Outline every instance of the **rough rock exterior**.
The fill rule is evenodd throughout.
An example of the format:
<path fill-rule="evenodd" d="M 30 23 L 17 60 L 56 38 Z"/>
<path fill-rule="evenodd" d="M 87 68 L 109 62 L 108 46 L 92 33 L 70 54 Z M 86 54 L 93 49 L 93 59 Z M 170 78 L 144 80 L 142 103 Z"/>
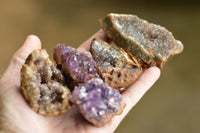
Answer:
<path fill-rule="evenodd" d="M 71 94 L 69 90 L 64 84 L 64 79 L 60 71 L 54 65 L 50 60 L 46 50 L 41 49 L 43 50 L 36 50 L 30 54 L 26 61 L 21 70 L 21 88 L 24 96 L 28 103 L 32 109 L 40 114 L 51 116 L 51 115 L 55 115 L 64 113 L 68 111 L 68 110 L 71 106 L 69 102 L 69 95 Z"/>
<path fill-rule="evenodd" d="M 96 126 L 101 126 L 109 122 L 114 115 L 121 114 L 122 111 L 125 106 L 125 105 L 122 101 L 122 96 L 120 95 L 119 91 L 110 87 L 106 84 L 99 78 L 95 79 L 93 79 L 85 83 L 82 83 L 77 86 L 74 90 L 72 94 L 71 101 L 77 106 L 79 110 L 85 118 Z"/>
<path fill-rule="evenodd" d="M 134 82 L 140 75 L 142 71 L 142 68 L 141 68 L 139 63 L 129 54 L 122 49 L 117 46 L 113 45 L 115 44 L 110 45 L 105 42 L 100 40 L 94 39 L 92 42 L 90 51 L 91 51 L 93 57 L 96 62 L 97 66 L 97 69 L 99 73 L 105 82 L 106 83 L 110 86 L 117 89 L 125 88 Z"/>
<path fill-rule="evenodd" d="M 100 20 L 100 25 L 101 23 L 102 28 L 105 32 L 117 45 L 121 47 L 126 51 L 130 52 L 140 63 L 145 65 L 149 67 L 150 66 L 157 66 L 161 68 L 162 68 L 166 61 L 172 56 L 181 53 L 183 49 L 183 46 L 181 42 L 174 39 L 173 34 L 163 27 L 155 24 L 150 23 L 134 15 L 120 14 L 116 14 L 112 13 L 110 14 L 109 14 L 104 18 Z"/>

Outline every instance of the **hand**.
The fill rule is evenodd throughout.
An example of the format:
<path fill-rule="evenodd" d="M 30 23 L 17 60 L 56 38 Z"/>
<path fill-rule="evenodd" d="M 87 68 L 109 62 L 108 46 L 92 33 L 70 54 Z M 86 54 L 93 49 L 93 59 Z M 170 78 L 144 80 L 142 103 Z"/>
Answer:
<path fill-rule="evenodd" d="M 114 117 L 109 123 L 102 127 L 96 127 L 92 125 L 84 119 L 74 106 L 65 114 L 51 117 L 45 116 L 38 114 L 31 109 L 24 98 L 21 92 L 20 87 L 20 72 L 22 65 L 27 57 L 33 50 L 37 49 L 41 49 L 41 44 L 40 39 L 33 35 L 29 35 L 26 40 L 22 47 L 14 54 L 11 60 L 7 69 L 3 75 L 0 81 L 0 132 L 13 133 L 60 133 L 83 133 L 109 133 L 113 132 L 118 126 L 122 120 L 126 115 L 136 104 L 155 82 L 159 78 L 160 74 L 160 70 L 158 68 L 154 67 L 145 70 L 138 80 L 122 94 L 125 102 L 126 106 L 122 114 Z M 104 32 L 100 30 L 89 39 L 81 45 L 78 49 L 83 52 L 89 50 L 89 46 L 93 38 L 97 38 L 108 42 L 109 40 L 106 36 Z"/>

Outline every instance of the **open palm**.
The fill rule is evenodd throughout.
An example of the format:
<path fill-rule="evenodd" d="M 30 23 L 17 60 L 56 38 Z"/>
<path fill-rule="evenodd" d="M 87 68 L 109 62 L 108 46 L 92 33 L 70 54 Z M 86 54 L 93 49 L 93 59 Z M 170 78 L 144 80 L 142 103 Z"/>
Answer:
<path fill-rule="evenodd" d="M 144 94 L 155 82 L 159 78 L 160 74 L 160 70 L 156 67 L 152 67 L 144 71 L 138 80 L 123 93 L 123 99 L 126 104 L 126 106 L 122 114 L 114 117 L 109 123 L 101 127 L 96 127 L 91 124 L 84 119 L 82 115 L 78 111 L 74 105 L 66 114 L 50 117 L 38 114 L 31 109 L 23 97 L 20 90 L 20 72 L 22 65 L 27 57 L 33 50 L 41 48 L 41 43 L 38 37 L 31 35 L 26 38 L 26 40 L 22 47 L 14 54 L 7 69 L 3 75 L 0 81 L 0 132 L 6 132 L 13 133 L 11 132 L 24 133 L 71 133 L 110 133 L 114 132 L 122 120 L 131 109 L 141 98 Z M 89 50 L 90 43 L 93 38 L 97 38 L 105 41 L 109 41 L 105 34 L 102 30 L 100 30 L 85 42 L 77 49 L 83 52 Z"/>

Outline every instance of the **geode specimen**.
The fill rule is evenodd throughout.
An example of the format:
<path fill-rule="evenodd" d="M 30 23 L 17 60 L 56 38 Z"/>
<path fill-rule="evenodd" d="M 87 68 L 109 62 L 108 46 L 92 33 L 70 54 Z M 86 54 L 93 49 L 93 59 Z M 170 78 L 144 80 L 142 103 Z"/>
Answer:
<path fill-rule="evenodd" d="M 99 78 L 95 79 L 93 79 L 85 83 L 82 83 L 75 87 L 74 92 L 73 90 L 72 96 L 70 100 L 77 106 L 79 110 L 85 118 L 96 126 L 101 126 L 109 122 L 114 115 L 122 114 L 121 113 L 122 111 L 125 106 L 125 105 L 122 101 L 122 97 L 119 92 L 119 91 L 110 87 L 106 84 Z"/>
<path fill-rule="evenodd" d="M 181 53 L 183 49 L 183 47 L 182 43 L 174 38 L 171 32 L 170 32 L 166 29 L 165 28 L 155 24 L 150 23 L 145 20 L 141 19 L 134 15 L 118 14 L 110 13 L 112 14 L 108 14 L 105 18 L 100 20 L 100 25 L 101 23 L 102 28 L 105 32 L 117 45 L 121 47 L 126 51 L 130 52 L 140 63 L 145 65 L 149 67 L 150 66 L 157 66 L 161 68 L 162 68 L 165 63 L 168 59 L 174 55 Z"/>
<path fill-rule="evenodd" d="M 65 61 L 63 60 L 67 60 L 64 58 L 67 58 L 72 54 L 77 52 L 78 51 L 74 48 L 64 44 L 58 44 L 54 50 L 54 60 L 55 60 L 57 65 L 63 65 L 61 64 Z"/>
<path fill-rule="evenodd" d="M 94 59 L 95 60 L 97 65 L 97 69 L 99 73 L 105 82 L 106 83 L 110 86 L 117 89 L 125 88 L 131 84 L 138 78 L 142 71 L 142 68 L 141 68 L 139 63 L 129 54 L 122 49 L 117 46 L 113 45 L 115 44 L 110 45 L 105 42 L 100 40 L 94 39 L 92 42 L 90 50 Z"/>
<path fill-rule="evenodd" d="M 71 47 L 64 44 L 58 44 L 54 50 L 54 58 L 57 64 L 60 65 L 62 70 L 67 78 L 68 83 L 67 81 L 68 86 L 72 89 L 73 87 L 79 83 L 83 83 L 94 78 L 98 78 L 99 76 L 96 70 L 95 65 L 96 64 L 89 53 L 81 53 L 75 49 Z"/>
<path fill-rule="evenodd" d="M 40 114 L 51 116 L 51 115 L 55 115 L 67 112 L 68 110 L 71 106 L 69 102 L 69 95 L 71 95 L 70 91 L 69 90 L 64 84 L 64 79 L 60 71 L 54 65 L 50 60 L 46 50 L 42 49 L 43 50 L 36 50 L 31 53 L 28 57 L 26 61 L 21 70 L 21 88 L 24 96 L 27 101 L 32 109 Z"/>

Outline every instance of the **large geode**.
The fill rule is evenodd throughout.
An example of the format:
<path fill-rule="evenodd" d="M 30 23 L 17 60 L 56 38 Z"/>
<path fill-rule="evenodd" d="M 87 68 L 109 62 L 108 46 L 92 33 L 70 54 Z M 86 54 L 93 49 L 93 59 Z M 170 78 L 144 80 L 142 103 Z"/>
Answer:
<path fill-rule="evenodd" d="M 125 106 L 125 105 L 122 101 L 122 97 L 119 92 L 119 91 L 110 87 L 101 80 L 102 79 L 96 78 L 98 79 L 93 79 L 85 83 L 82 83 L 75 87 L 73 92 L 72 94 L 71 101 L 77 106 L 79 110 L 85 118 L 96 126 L 101 126 L 109 122 L 114 115 L 121 114 L 122 111 Z"/>
<path fill-rule="evenodd" d="M 96 70 L 95 65 L 96 64 L 94 60 L 92 58 L 90 54 L 91 53 L 81 53 L 77 50 L 76 49 L 71 47 L 64 44 L 58 44 L 54 50 L 54 58 L 58 66 L 61 66 L 61 68 L 67 78 L 68 82 L 67 83 L 70 88 L 73 89 L 73 87 L 79 83 L 83 83 L 94 78 L 98 78 L 99 76 Z"/>
<path fill-rule="evenodd" d="M 69 102 L 69 95 L 71 94 L 68 88 L 64 84 L 64 80 L 63 76 L 60 71 L 54 65 L 50 60 L 46 50 L 42 49 L 43 50 L 36 50 L 31 53 L 26 60 L 26 61 L 21 70 L 21 88 L 24 96 L 28 102 L 32 109 L 40 114 L 47 115 L 52 116 L 50 115 L 55 115 L 64 113 L 68 111 L 68 110 L 71 106 Z"/>
<path fill-rule="evenodd" d="M 110 86 L 117 89 L 125 88 L 131 84 L 138 78 L 142 71 L 142 68 L 141 68 L 139 63 L 129 54 L 123 50 L 124 49 L 118 47 L 113 44 L 110 45 L 103 41 L 96 39 L 95 38 L 92 42 L 91 46 L 91 50 L 90 48 L 93 57 L 96 62 L 97 69 L 99 73 L 105 82 L 106 83 Z"/>
<path fill-rule="evenodd" d="M 118 14 L 110 13 L 112 14 L 109 14 L 104 18 L 100 20 L 100 25 L 101 23 L 102 28 L 105 32 L 117 45 L 121 47 L 126 51 L 130 52 L 140 63 L 149 66 L 157 66 L 161 68 L 162 68 L 166 61 L 172 56 L 181 53 L 183 49 L 183 46 L 181 42 L 176 40 L 173 36 L 171 32 L 170 32 L 166 29 L 165 28 L 155 24 L 149 23 L 145 20 L 141 19 L 138 17 L 134 15 Z"/>

